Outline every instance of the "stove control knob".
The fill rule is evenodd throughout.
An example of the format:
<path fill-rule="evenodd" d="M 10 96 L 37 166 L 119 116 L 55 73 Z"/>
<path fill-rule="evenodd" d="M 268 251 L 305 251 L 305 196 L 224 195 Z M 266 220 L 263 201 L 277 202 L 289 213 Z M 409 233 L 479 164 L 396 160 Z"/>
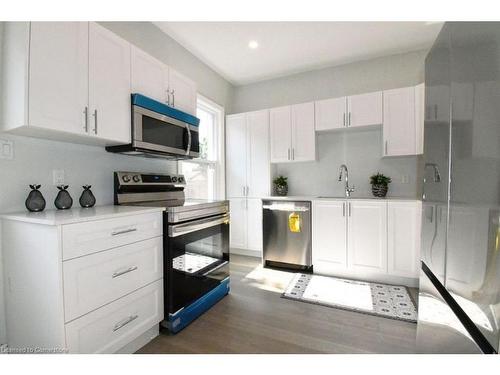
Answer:
<path fill-rule="evenodd" d="M 134 175 L 133 177 L 133 181 L 137 183 L 140 182 L 140 176 L 138 175 Z"/>
<path fill-rule="evenodd" d="M 130 182 L 131 178 L 129 175 L 123 175 L 122 178 L 122 180 L 126 183 Z"/>
<path fill-rule="evenodd" d="M 183 177 L 179 177 L 178 180 L 179 183 L 183 183 L 184 182 L 184 178 Z"/>
<path fill-rule="evenodd" d="M 177 177 L 172 177 L 171 180 L 174 184 L 175 183 L 177 182 Z"/>

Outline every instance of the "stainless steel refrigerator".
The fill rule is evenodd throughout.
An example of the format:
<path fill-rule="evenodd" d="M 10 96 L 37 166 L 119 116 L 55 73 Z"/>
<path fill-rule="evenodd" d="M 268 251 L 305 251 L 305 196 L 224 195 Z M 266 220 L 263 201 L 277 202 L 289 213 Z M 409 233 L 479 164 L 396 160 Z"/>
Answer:
<path fill-rule="evenodd" d="M 417 350 L 422 353 L 497 353 L 499 348 L 500 310 L 500 23 L 476 22 L 452 22 L 444 25 L 425 62 L 425 109 L 422 238 L 421 258 L 422 264 L 419 298 L 419 317 L 417 329 Z"/>

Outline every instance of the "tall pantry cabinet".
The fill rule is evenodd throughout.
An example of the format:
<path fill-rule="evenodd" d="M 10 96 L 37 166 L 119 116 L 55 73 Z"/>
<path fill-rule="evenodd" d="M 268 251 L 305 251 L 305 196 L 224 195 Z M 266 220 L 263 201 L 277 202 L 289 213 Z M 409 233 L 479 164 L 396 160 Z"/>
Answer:
<path fill-rule="evenodd" d="M 260 254 L 262 250 L 262 216 L 261 197 L 270 195 L 270 184 L 269 127 L 269 110 L 258 111 L 227 116 L 226 123 L 226 164 L 227 196 L 230 201 L 231 217 L 231 248 L 247 250 Z"/>

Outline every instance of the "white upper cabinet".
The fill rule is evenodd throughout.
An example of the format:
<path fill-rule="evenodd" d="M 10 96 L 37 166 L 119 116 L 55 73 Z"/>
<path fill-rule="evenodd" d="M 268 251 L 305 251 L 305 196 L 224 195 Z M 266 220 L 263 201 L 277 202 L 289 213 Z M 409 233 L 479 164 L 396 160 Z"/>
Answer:
<path fill-rule="evenodd" d="M 416 201 L 412 202 L 388 202 L 388 272 L 391 274 L 405 277 L 418 278 L 419 274 L 420 245 L 421 221 L 421 202 Z"/>
<path fill-rule="evenodd" d="M 291 106 L 286 106 L 284 107 L 272 108 L 270 111 L 270 146 L 271 156 L 270 158 L 272 163 L 288 162 L 291 161 L 291 144 L 292 140 L 291 129 Z"/>
<path fill-rule="evenodd" d="M 163 63 L 135 46 L 131 45 L 131 77 L 132 93 L 141 94 L 167 104 L 169 100 L 168 89 L 168 67 Z"/>
<path fill-rule="evenodd" d="M 293 161 L 301 162 L 302 161 L 312 161 L 316 160 L 315 124 L 314 121 L 314 103 L 312 102 L 300 104 L 291 106 L 292 123 L 291 131 L 292 129 L 292 140 L 291 157 Z"/>
<path fill-rule="evenodd" d="M 130 94 L 135 91 L 194 115 L 196 111 L 196 86 L 192 81 L 140 50 L 107 29 L 93 22 L 9 22 L 4 25 L 2 52 L 2 94 L 1 130 L 23 135 L 80 143 L 103 145 L 130 143 L 131 127 Z"/>
<path fill-rule="evenodd" d="M 29 125 L 42 128 L 79 134 L 86 134 L 87 125 L 85 121 L 86 109 L 88 105 L 88 40 L 89 24 L 85 22 L 32 22 L 31 29 L 29 75 Z"/>
<path fill-rule="evenodd" d="M 312 234 L 312 259 L 315 272 L 322 273 L 328 273 L 340 269 L 345 269 L 347 266 L 347 236 L 346 201 L 313 201 Z"/>
<path fill-rule="evenodd" d="M 247 196 L 259 198 L 270 194 L 270 178 L 269 139 L 269 110 L 251 112 L 246 114 L 247 134 Z"/>
<path fill-rule="evenodd" d="M 258 111 L 227 116 L 226 125 L 226 162 L 227 184 L 227 194 L 229 198 L 242 197 L 252 197 L 259 198 L 270 194 L 270 172 L 269 149 L 269 110 Z"/>
<path fill-rule="evenodd" d="M 271 163 L 290 162 L 312 161 L 316 159 L 314 112 L 314 102 L 270 109 L 270 121 Z"/>
<path fill-rule="evenodd" d="M 425 84 L 423 83 L 415 86 L 415 123 L 416 145 L 416 154 L 423 154 L 424 150 L 424 132 L 425 110 Z"/>
<path fill-rule="evenodd" d="M 226 125 L 226 176 L 227 184 L 226 188 L 227 196 L 231 198 L 238 197 L 245 197 L 247 184 L 246 175 L 247 152 L 246 148 L 247 144 L 246 135 L 246 115 L 244 114 L 227 116 Z"/>
<path fill-rule="evenodd" d="M 90 23 L 89 34 L 89 92 L 90 126 L 92 133 L 101 138 L 120 143 L 129 143 L 131 135 L 130 94 L 131 90 L 130 77 L 130 44 L 110 31 L 95 23 Z"/>
<path fill-rule="evenodd" d="M 197 87 L 194 82 L 185 76 L 171 68 L 169 70 L 169 81 L 170 105 L 180 110 L 196 116 Z"/>
<path fill-rule="evenodd" d="M 415 114 L 415 87 L 408 87 L 397 89 L 384 91 L 384 112 L 383 133 L 384 145 L 383 156 L 415 155 L 417 152 L 417 132 Z"/>
<path fill-rule="evenodd" d="M 315 103 L 315 127 L 316 131 L 330 130 L 342 128 L 346 127 L 347 97 L 341 97 L 339 98 L 335 98 L 317 101 Z"/>
<path fill-rule="evenodd" d="M 385 202 L 353 200 L 347 202 L 348 206 L 348 267 L 355 271 L 370 273 L 383 273 L 387 272 L 387 206 Z"/>
<path fill-rule="evenodd" d="M 383 104 L 382 91 L 376 92 L 350 96 L 347 99 L 347 106 L 348 110 L 347 117 L 347 127 L 355 127 L 373 125 L 382 124 L 383 120 Z"/>

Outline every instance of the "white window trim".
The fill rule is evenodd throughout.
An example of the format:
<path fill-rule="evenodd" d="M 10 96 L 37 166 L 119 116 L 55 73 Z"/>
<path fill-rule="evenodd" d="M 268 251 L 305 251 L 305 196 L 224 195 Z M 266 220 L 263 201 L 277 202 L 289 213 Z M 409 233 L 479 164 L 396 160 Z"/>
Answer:
<path fill-rule="evenodd" d="M 197 107 L 205 105 L 209 109 L 215 108 L 217 112 L 215 121 L 218 127 L 217 132 L 216 144 L 217 156 L 217 161 L 199 160 L 194 159 L 185 161 L 194 163 L 215 165 L 217 179 L 215 182 L 216 199 L 225 199 L 225 125 L 225 112 L 224 107 L 204 96 L 198 93 L 197 98 Z M 179 171 L 179 165 L 177 162 L 177 171 Z"/>

